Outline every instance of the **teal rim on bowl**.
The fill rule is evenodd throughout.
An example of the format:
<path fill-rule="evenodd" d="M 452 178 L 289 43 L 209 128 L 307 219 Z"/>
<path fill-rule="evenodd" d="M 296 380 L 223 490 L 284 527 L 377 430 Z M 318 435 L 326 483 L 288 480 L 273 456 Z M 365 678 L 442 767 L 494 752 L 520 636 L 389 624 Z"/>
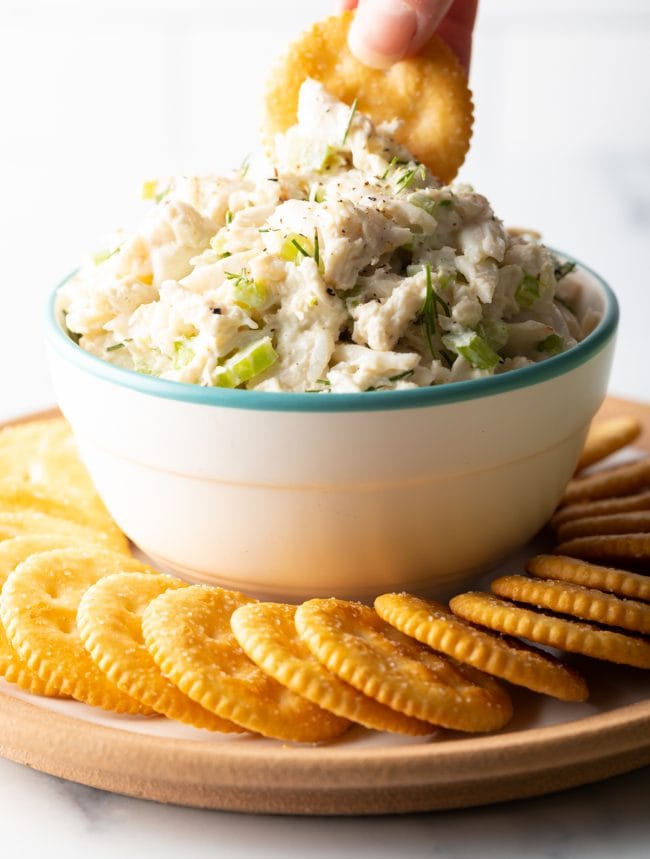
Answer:
<path fill-rule="evenodd" d="M 601 350 L 616 332 L 619 316 L 618 302 L 612 290 L 600 276 L 588 267 L 577 261 L 577 266 L 595 279 L 603 290 L 606 300 L 605 312 L 597 326 L 585 339 L 569 350 L 532 365 L 515 369 L 499 375 L 414 389 L 350 393 L 309 393 L 253 391 L 202 386 L 197 384 L 173 381 L 149 376 L 111 364 L 89 353 L 72 341 L 63 329 L 57 317 L 55 305 L 58 291 L 76 272 L 69 274 L 55 289 L 48 303 L 46 324 L 48 343 L 57 353 L 80 369 L 106 381 L 152 396 L 211 406 L 266 411 L 311 412 L 346 412 L 394 410 L 435 406 L 490 396 L 541 383 L 571 371 L 584 363 Z"/>

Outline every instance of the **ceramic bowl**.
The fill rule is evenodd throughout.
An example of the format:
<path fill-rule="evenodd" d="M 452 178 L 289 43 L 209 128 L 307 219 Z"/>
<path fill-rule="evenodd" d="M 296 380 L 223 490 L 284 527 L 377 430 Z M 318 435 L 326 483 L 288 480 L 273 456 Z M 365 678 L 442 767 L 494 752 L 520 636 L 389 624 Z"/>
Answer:
<path fill-rule="evenodd" d="M 541 363 L 488 378 L 422 389 L 351 394 L 274 393 L 209 388 L 158 379 L 119 368 L 90 355 L 68 338 L 56 313 L 54 295 L 48 310 L 47 341 L 58 401 L 75 432 L 83 458 L 109 511 L 127 535 L 160 565 L 192 581 L 223 585 L 270 599 L 298 600 L 319 595 L 366 599 L 393 589 L 444 596 L 469 584 L 473 578 L 528 541 L 547 521 L 574 469 L 591 419 L 606 393 L 618 318 L 616 298 L 601 278 L 582 265 L 583 304 L 603 312 L 599 325 L 579 346 Z"/>

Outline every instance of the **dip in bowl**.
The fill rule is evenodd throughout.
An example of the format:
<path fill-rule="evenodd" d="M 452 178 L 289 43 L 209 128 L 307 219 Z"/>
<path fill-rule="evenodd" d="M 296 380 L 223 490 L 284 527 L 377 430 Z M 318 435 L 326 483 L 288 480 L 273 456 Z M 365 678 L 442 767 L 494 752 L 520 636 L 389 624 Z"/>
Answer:
<path fill-rule="evenodd" d="M 46 338 L 59 405 L 73 427 L 80 449 L 100 494 L 120 527 L 147 555 L 190 580 L 236 588 L 263 597 L 294 601 L 318 595 L 367 599 L 383 591 L 401 589 L 444 596 L 467 585 L 474 577 L 528 541 L 548 519 L 575 467 L 590 422 L 606 393 L 618 318 L 617 300 L 604 281 L 582 264 L 576 268 L 581 286 L 576 312 L 581 318 L 594 311 L 602 318 L 577 346 L 543 361 L 498 375 L 430 387 L 355 393 L 285 393 L 207 387 L 152 377 L 113 365 L 83 350 L 69 337 L 54 294 L 49 308 Z"/>
<path fill-rule="evenodd" d="M 48 337 L 59 404 L 75 430 L 80 449 L 106 505 L 129 538 L 160 563 L 189 578 L 287 600 L 316 596 L 373 597 L 377 592 L 401 588 L 444 596 L 528 540 L 550 516 L 576 463 L 588 426 L 606 391 L 617 319 L 616 299 L 598 276 L 549 250 L 533 236 L 508 233 L 486 199 L 464 184 L 444 186 L 381 126 L 307 79 L 300 92 L 297 124 L 275 140 L 274 149 L 228 176 L 186 177 L 146 185 L 145 196 L 158 201 L 137 231 L 84 267 L 58 288 L 50 307 Z"/>

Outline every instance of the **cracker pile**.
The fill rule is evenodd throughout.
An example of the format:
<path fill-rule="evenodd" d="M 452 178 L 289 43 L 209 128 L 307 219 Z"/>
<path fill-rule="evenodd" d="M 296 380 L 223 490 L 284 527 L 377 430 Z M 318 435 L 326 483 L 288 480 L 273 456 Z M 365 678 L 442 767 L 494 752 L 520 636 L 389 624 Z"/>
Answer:
<path fill-rule="evenodd" d="M 67 422 L 57 418 L 14 426 L 0 432 L 0 676 L 34 694 L 70 698 L 102 708 L 136 716 L 163 716 L 200 728 L 227 733 L 251 732 L 285 741 L 312 743 L 336 739 L 353 724 L 416 736 L 444 729 L 467 732 L 500 731 L 512 717 L 512 701 L 502 681 L 565 701 L 586 701 L 588 688 L 580 673 L 533 643 L 641 668 L 650 668 L 650 578 L 640 573 L 597 565 L 565 553 L 567 542 L 559 543 L 559 554 L 540 555 L 527 562 L 527 575 L 502 576 L 491 583 L 492 594 L 472 592 L 455 596 L 448 606 L 408 594 L 382 594 L 369 606 L 333 598 L 310 600 L 299 606 L 259 601 L 239 592 L 191 584 L 157 571 L 131 556 L 128 543 L 102 504 L 79 457 Z M 648 459 L 573 479 L 551 523 L 563 541 L 568 526 L 582 530 L 573 540 L 618 539 L 625 548 L 648 535 L 650 483 Z M 602 423 L 590 437 L 598 440 L 598 456 L 586 450 L 582 460 L 591 464 L 636 436 L 616 422 L 617 443 Z M 647 564 L 648 550 L 622 556 Z M 645 530 L 601 532 L 604 527 L 631 527 Z"/>

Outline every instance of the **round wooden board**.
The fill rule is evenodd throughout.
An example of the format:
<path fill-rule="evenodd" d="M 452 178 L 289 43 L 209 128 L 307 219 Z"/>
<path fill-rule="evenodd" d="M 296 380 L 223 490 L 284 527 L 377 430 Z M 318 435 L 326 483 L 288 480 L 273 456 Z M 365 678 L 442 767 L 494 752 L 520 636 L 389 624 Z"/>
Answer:
<path fill-rule="evenodd" d="M 0 755 L 31 767 L 84 784 L 127 795 L 183 805 L 234 811 L 286 814 L 346 815 L 399 813 L 464 807 L 538 795 L 595 781 L 650 764 L 650 681 L 647 674 L 613 666 L 595 668 L 589 684 L 596 690 L 599 675 L 605 687 L 638 683 L 637 701 L 610 706 L 601 694 L 600 712 L 581 717 L 584 710 L 567 709 L 566 720 L 531 728 L 520 722 L 498 734 L 478 737 L 434 738 L 428 741 L 366 739 L 370 733 L 359 730 L 343 741 L 317 747 L 291 746 L 247 736 L 221 740 L 206 732 L 195 731 L 185 736 L 164 736 L 142 720 L 105 716 L 74 702 L 53 702 L 24 695 L 0 681 Z M 602 411 L 608 415 L 631 412 L 643 418 L 646 430 L 638 446 L 650 451 L 650 407 L 610 400 Z"/>

